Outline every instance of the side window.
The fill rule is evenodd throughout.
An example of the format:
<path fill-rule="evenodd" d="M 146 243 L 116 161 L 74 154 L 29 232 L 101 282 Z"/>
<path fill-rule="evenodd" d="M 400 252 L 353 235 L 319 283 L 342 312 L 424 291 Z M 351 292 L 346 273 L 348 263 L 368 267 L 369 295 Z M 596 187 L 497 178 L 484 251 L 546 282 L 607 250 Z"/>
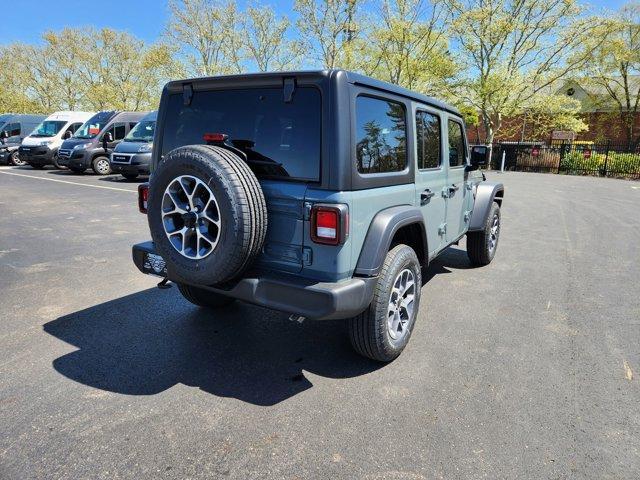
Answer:
<path fill-rule="evenodd" d="M 115 133 L 113 136 L 114 140 L 116 141 L 124 139 L 126 135 L 126 124 L 124 123 L 116 123 L 113 128 L 115 129 Z"/>
<path fill-rule="evenodd" d="M 441 129 L 440 118 L 434 114 L 422 111 L 417 111 L 416 116 L 417 154 L 418 168 L 423 169 L 438 168 L 441 163 Z"/>
<path fill-rule="evenodd" d="M 137 124 L 137 122 L 130 122 L 129 125 L 129 130 L 132 130 Z"/>
<path fill-rule="evenodd" d="M 71 133 L 75 133 L 82 124 L 83 123 L 73 123 L 68 129 Z"/>
<path fill-rule="evenodd" d="M 402 171 L 406 168 L 407 161 L 406 115 L 404 106 L 400 103 L 363 96 L 359 96 L 356 100 L 356 154 L 358 171 L 363 174 Z"/>
<path fill-rule="evenodd" d="M 3 130 L 7 131 L 9 136 L 9 137 L 18 136 L 20 135 L 21 131 L 21 127 L 20 123 L 11 123 L 6 126 Z"/>
<path fill-rule="evenodd" d="M 451 167 L 455 167 L 464 165 L 466 161 L 466 148 L 464 140 L 463 128 L 461 123 L 449 119 L 448 124 L 448 133 L 449 155 L 449 164 Z"/>

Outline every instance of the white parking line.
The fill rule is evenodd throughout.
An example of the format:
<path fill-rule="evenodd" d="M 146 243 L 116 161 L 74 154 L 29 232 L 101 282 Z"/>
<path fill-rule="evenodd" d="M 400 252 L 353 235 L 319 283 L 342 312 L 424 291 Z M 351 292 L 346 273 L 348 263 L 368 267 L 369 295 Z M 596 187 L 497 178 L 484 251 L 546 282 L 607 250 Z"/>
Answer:
<path fill-rule="evenodd" d="M 56 179 L 42 177 L 23 174 L 12 172 L 4 171 L 4 169 L 0 169 L 0 174 L 12 175 L 16 176 L 29 178 L 49 181 L 68 184 L 77 185 L 87 187 L 102 189 L 106 189 L 110 190 L 127 192 L 132 193 L 137 193 L 136 191 L 127 189 L 107 186 L 95 185 Z"/>

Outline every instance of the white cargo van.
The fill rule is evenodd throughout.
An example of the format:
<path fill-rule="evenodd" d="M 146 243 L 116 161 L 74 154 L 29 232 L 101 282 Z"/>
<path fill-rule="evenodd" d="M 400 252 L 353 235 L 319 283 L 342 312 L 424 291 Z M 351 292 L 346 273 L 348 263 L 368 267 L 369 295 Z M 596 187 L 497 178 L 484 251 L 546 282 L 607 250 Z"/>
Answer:
<path fill-rule="evenodd" d="M 79 127 L 94 115 L 94 112 L 81 112 L 63 111 L 54 113 L 49 116 L 27 137 L 23 141 L 19 150 L 19 158 L 23 161 L 31 165 L 33 168 L 40 169 L 49 164 L 53 164 L 56 168 L 60 168 L 57 161 L 58 150 L 63 141 L 71 137 Z"/>

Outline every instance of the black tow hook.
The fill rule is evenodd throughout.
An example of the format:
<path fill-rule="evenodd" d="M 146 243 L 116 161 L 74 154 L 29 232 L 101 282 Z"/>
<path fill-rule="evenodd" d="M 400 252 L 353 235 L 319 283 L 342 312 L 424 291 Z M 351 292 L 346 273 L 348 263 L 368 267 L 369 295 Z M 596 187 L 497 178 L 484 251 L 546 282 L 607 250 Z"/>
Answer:
<path fill-rule="evenodd" d="M 169 282 L 168 278 L 164 278 L 162 281 L 157 284 L 157 288 L 162 289 L 166 289 L 171 288 L 171 284 L 169 284 Z"/>

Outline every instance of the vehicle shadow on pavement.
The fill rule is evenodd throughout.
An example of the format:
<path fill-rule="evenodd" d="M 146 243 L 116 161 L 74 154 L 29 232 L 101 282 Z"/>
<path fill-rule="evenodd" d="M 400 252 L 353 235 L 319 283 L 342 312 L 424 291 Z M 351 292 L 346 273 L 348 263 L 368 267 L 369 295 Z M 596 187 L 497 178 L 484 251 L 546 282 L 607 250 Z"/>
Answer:
<path fill-rule="evenodd" d="M 449 247 L 445 251 L 432 261 L 426 269 L 423 269 L 422 276 L 422 280 L 423 286 L 435 276 L 439 274 L 447 273 L 451 273 L 451 269 L 461 270 L 475 268 L 470 262 L 468 257 L 466 251 L 459 248 Z"/>
<path fill-rule="evenodd" d="M 107 391 L 131 395 L 154 395 L 180 383 L 199 388 L 214 395 L 233 398 L 260 406 L 274 405 L 314 386 L 303 371 L 333 379 L 352 378 L 373 372 L 385 365 L 358 356 L 349 345 L 345 320 L 292 322 L 286 314 L 242 303 L 213 312 L 191 306 L 174 287 L 168 290 L 150 289 L 100 304 L 59 318 L 44 325 L 44 331 L 78 349 L 52 361 L 53 367 L 61 374 L 77 382 Z M 471 267 L 464 251 L 450 248 L 427 268 L 422 278 L 425 283 L 438 274 L 450 272 L 449 268 L 459 269 Z"/>
<path fill-rule="evenodd" d="M 354 354 L 349 344 L 344 321 L 306 321 L 302 324 L 288 320 L 288 315 L 245 304 L 238 303 L 219 311 L 208 311 L 189 305 L 174 287 L 169 290 L 150 289 L 107 302 L 54 320 L 44 325 L 46 332 L 79 349 L 53 360 L 53 366 L 58 372 L 75 381 L 100 389 L 128 395 L 151 395 L 159 393 L 179 383 L 196 387 L 215 395 L 234 398 L 260 406 L 274 405 L 312 387 L 303 371 L 331 378 L 351 378 L 371 372 L 383 366 Z"/>

